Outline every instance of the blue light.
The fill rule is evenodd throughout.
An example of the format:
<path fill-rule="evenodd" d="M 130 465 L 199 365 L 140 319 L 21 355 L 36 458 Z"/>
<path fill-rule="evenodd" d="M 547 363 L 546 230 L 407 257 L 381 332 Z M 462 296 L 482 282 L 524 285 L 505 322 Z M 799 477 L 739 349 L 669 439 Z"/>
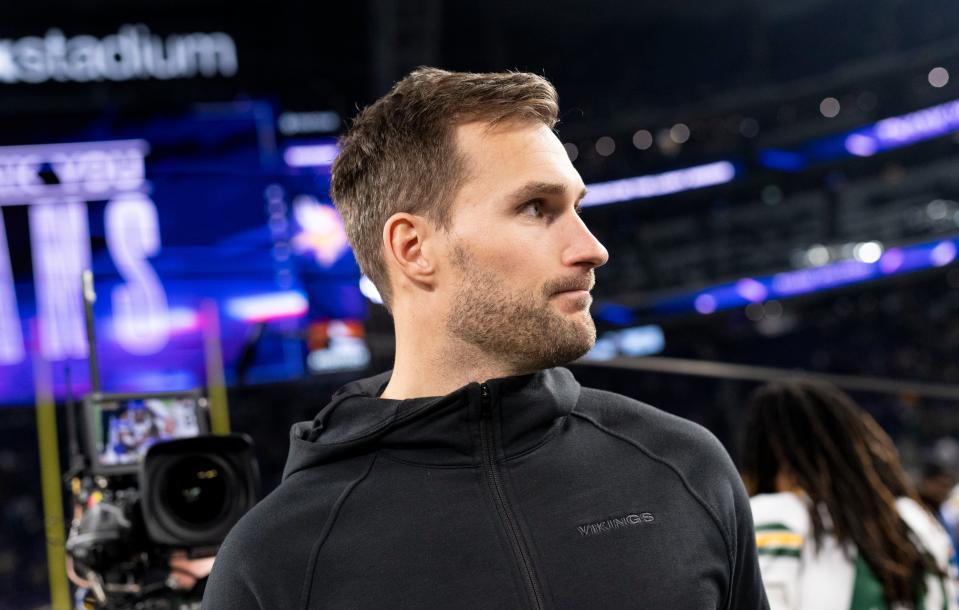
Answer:
<path fill-rule="evenodd" d="M 603 304 L 595 314 L 595 317 L 609 323 L 621 326 L 627 326 L 635 323 L 635 315 L 630 308 L 614 304 Z"/>
<path fill-rule="evenodd" d="M 225 309 L 231 317 L 248 322 L 262 322 L 276 319 L 301 317 L 307 314 L 308 306 L 307 298 L 300 291 L 286 291 L 236 297 L 226 300 Z"/>
<path fill-rule="evenodd" d="M 252 382 L 284 380 L 304 374 L 303 328 L 315 320 L 363 320 L 366 310 L 357 282 L 360 274 L 328 197 L 328 176 L 323 166 L 275 170 L 276 148 L 263 136 L 261 117 L 271 106 L 260 102 L 199 107 L 187 114 L 117 116 L 108 126 L 78 121 L 69 125 L 70 141 L 0 147 L 0 208 L 24 205 L 23 226 L 0 220 L 0 405 L 33 402 L 32 363 L 37 356 L 56 363 L 52 390 L 58 399 L 66 396 L 61 363 L 78 360 L 87 354 L 79 272 L 89 268 L 97 279 L 94 315 L 103 387 L 112 391 L 146 391 L 184 389 L 202 381 L 205 368 L 201 331 L 209 320 L 198 313 L 203 299 L 213 299 L 220 305 L 219 332 L 226 378 L 233 383 L 255 325 L 268 323 L 271 330 L 259 346 L 245 379 Z M 333 138 L 297 142 L 321 147 L 290 154 L 294 162 L 329 162 Z M 80 395 L 91 387 L 86 367 L 76 365 L 71 390 Z"/>
<path fill-rule="evenodd" d="M 843 132 L 803 143 L 793 150 L 768 149 L 758 152 L 759 163 L 770 169 L 791 172 L 801 171 L 811 163 L 828 161 L 851 157 L 869 157 L 881 152 L 911 145 L 945 135 L 959 130 L 959 100 L 948 102 L 902 115 L 890 117 L 854 130 Z"/>
<path fill-rule="evenodd" d="M 660 353 L 665 348 L 665 338 L 661 327 L 654 325 L 645 326 L 622 330 L 619 334 L 620 343 L 619 347 L 624 356 L 638 357 Z"/>
<path fill-rule="evenodd" d="M 669 171 L 664 173 L 646 175 L 587 185 L 588 193 L 581 203 L 582 207 L 587 207 L 650 198 L 728 183 L 735 179 L 737 172 L 735 165 L 728 161 L 718 161 L 712 163 Z"/>
<path fill-rule="evenodd" d="M 846 150 L 852 155 L 861 156 L 870 156 L 879 152 L 906 146 L 945 135 L 959 129 L 959 100 L 949 102 L 914 112 L 881 120 L 874 124 L 849 133 L 844 140 Z"/>
<path fill-rule="evenodd" d="M 651 305 L 647 311 L 656 314 L 676 314 L 696 312 L 703 315 L 773 299 L 778 300 L 820 292 L 895 275 L 944 266 L 953 263 L 959 254 L 959 237 L 921 243 L 887 250 L 876 262 L 864 262 L 856 260 L 846 260 L 811 268 L 787 271 L 764 277 L 749 277 L 661 300 Z"/>
<path fill-rule="evenodd" d="M 804 169 L 807 163 L 803 155 L 794 152 L 778 150 L 768 149 L 759 152 L 759 160 L 762 165 L 770 169 L 774 169 L 789 172 L 798 172 Z"/>
<path fill-rule="evenodd" d="M 309 144 L 298 144 L 287 147 L 282 154 L 285 162 L 290 168 L 330 168 L 339 152 L 339 148 L 334 140 L 323 140 Z"/>
<path fill-rule="evenodd" d="M 581 359 L 589 361 L 602 361 L 609 360 L 619 357 L 640 357 L 660 353 L 665 348 L 665 338 L 662 328 L 657 325 L 646 325 L 603 333 L 597 340 L 593 348 Z"/>

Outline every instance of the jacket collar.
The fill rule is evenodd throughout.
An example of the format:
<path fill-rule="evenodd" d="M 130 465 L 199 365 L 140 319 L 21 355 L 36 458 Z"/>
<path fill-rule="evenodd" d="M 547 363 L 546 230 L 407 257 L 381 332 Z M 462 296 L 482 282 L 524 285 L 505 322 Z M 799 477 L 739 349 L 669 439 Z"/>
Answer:
<path fill-rule="evenodd" d="M 552 368 L 534 374 L 488 380 L 485 384 L 470 383 L 445 396 L 399 400 L 377 398 L 388 382 L 391 372 L 354 382 L 341 388 L 311 422 L 302 422 L 293 426 L 290 454 L 283 478 L 298 470 L 376 450 L 384 450 L 396 459 L 417 464 L 451 467 L 475 466 L 482 460 L 481 434 L 491 434 L 494 459 L 503 460 L 530 451 L 550 438 L 561 426 L 579 399 L 580 386 L 566 368 Z M 485 428 L 481 427 L 483 398 L 481 390 L 483 385 L 489 389 L 488 412 Z"/>

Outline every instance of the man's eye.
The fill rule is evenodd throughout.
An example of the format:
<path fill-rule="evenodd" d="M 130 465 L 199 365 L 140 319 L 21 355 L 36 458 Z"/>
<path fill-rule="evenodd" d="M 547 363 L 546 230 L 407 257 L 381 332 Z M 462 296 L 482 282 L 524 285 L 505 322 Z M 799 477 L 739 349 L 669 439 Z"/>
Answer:
<path fill-rule="evenodd" d="M 535 217 L 539 217 L 543 215 L 543 203 L 539 200 L 533 200 L 522 205 L 521 212 L 525 215 Z"/>

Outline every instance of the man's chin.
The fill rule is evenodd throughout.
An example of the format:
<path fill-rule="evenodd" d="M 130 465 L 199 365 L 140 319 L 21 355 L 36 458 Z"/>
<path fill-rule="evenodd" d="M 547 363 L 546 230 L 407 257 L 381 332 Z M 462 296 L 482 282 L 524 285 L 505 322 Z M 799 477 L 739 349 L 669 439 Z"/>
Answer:
<path fill-rule="evenodd" d="M 586 310 L 575 315 L 571 316 L 571 320 L 578 328 L 578 330 L 584 338 L 584 343 L 588 343 L 587 352 L 592 346 L 596 340 L 597 333 L 595 323 L 589 311 L 590 310 Z"/>
<path fill-rule="evenodd" d="M 584 319 L 576 322 L 576 326 L 574 331 L 570 332 L 564 345 L 558 350 L 561 354 L 559 360 L 558 365 L 565 364 L 577 360 L 588 352 L 594 346 L 596 339 L 596 331 L 594 323 L 592 319 L 587 312 Z"/>
<path fill-rule="evenodd" d="M 555 310 L 564 315 L 588 314 L 593 298 L 587 291 L 571 291 L 554 295 L 550 298 L 550 302 Z"/>

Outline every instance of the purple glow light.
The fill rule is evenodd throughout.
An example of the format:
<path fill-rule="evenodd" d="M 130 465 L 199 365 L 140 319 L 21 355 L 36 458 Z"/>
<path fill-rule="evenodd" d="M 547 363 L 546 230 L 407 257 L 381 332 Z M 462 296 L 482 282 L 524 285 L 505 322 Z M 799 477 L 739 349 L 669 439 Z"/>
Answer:
<path fill-rule="evenodd" d="M 764 285 L 752 278 L 743 278 L 736 282 L 736 292 L 745 299 L 751 302 L 757 303 L 766 300 L 768 295 L 768 291 Z"/>
<path fill-rule="evenodd" d="M 696 297 L 694 305 L 697 312 L 704 315 L 707 315 L 715 312 L 717 308 L 717 302 L 715 297 L 710 294 L 703 293 Z"/>
<path fill-rule="evenodd" d="M 930 252 L 929 257 L 932 264 L 937 267 L 942 267 L 952 262 L 956 259 L 957 253 L 956 245 L 951 241 L 943 241 L 936 245 Z"/>
<path fill-rule="evenodd" d="M 85 269 L 90 269 L 91 251 L 87 207 L 82 201 L 65 201 L 55 205 L 31 206 L 28 210 L 39 323 L 41 353 L 45 359 L 55 361 L 71 358 L 86 358 L 88 350 L 84 322 L 82 287 L 77 280 Z"/>
<path fill-rule="evenodd" d="M 905 259 L 904 253 L 901 248 L 895 248 L 887 251 L 881 258 L 879 262 L 880 271 L 885 274 L 891 274 L 896 272 L 902 265 Z"/>
<path fill-rule="evenodd" d="M 294 200 L 293 205 L 294 218 L 301 229 L 290 239 L 294 250 L 301 253 L 308 252 L 312 253 L 316 261 L 325 268 L 331 267 L 349 248 L 348 240 L 340 215 L 332 205 L 322 203 L 308 195 L 301 195 Z"/>
<path fill-rule="evenodd" d="M 845 147 L 847 151 L 854 155 L 862 157 L 866 157 L 874 155 L 878 150 L 878 144 L 874 139 L 866 135 L 855 133 L 848 136 L 845 141 Z"/>
<path fill-rule="evenodd" d="M 134 153 L 139 156 L 146 156 L 151 148 L 146 140 L 138 139 L 130 140 L 116 140 L 30 145 L 8 146 L 0 147 L 0 161 L 6 156 L 38 156 L 45 159 L 49 159 L 58 154 L 69 155 L 94 151 L 101 152 L 117 152 L 127 154 Z"/>
<path fill-rule="evenodd" d="M 359 288 L 362 294 L 368 298 L 372 302 L 378 304 L 383 304 L 382 298 L 374 284 L 366 275 L 362 275 L 359 284 Z"/>
<path fill-rule="evenodd" d="M 735 166 L 726 160 L 713 163 L 676 170 L 659 174 L 641 176 L 588 185 L 588 193 L 581 203 L 582 207 L 586 207 L 647 198 L 670 194 L 727 183 L 733 180 L 736 174 Z"/>
<path fill-rule="evenodd" d="M 308 309 L 308 302 L 304 295 L 297 291 L 287 291 L 233 298 L 226 302 L 225 307 L 228 314 L 234 318 L 252 323 L 284 318 L 292 318 L 304 316 Z"/>
<path fill-rule="evenodd" d="M 873 275 L 873 264 L 851 261 L 844 261 L 831 265 L 820 267 L 780 273 L 773 276 L 772 281 L 772 289 L 777 296 L 789 296 L 807 293 L 831 287 L 838 286 L 867 279 Z"/>
<path fill-rule="evenodd" d="M 326 167 L 331 166 L 339 151 L 338 146 L 334 143 L 329 143 L 325 144 L 299 145 L 290 146 L 283 153 L 284 160 L 288 166 L 297 168 L 308 167 Z"/>
<path fill-rule="evenodd" d="M 891 117 L 880 121 L 871 126 L 855 131 L 845 138 L 845 147 L 848 152 L 857 156 L 869 156 L 877 152 L 910 144 L 938 137 L 959 129 L 959 99 L 904 115 Z"/>
<path fill-rule="evenodd" d="M 752 285 L 752 281 L 767 292 L 767 299 L 782 299 L 869 281 L 878 280 L 887 275 L 907 273 L 947 265 L 959 259 L 959 238 L 913 244 L 887 250 L 877 262 L 846 260 L 813 268 L 782 272 L 768 277 L 746 278 L 713 286 L 699 291 L 689 292 L 658 301 L 649 307 L 653 312 L 670 313 L 688 312 L 691 307 L 700 314 L 707 314 L 735 307 L 740 307 L 752 297 L 757 297 L 760 291 Z"/>
<path fill-rule="evenodd" d="M 178 307 L 176 308 L 171 308 L 168 313 L 168 328 L 171 333 L 188 333 L 194 331 L 199 328 L 199 316 L 196 310 L 184 307 Z"/>
<path fill-rule="evenodd" d="M 12 272 L 4 222 L 0 216 L 0 365 L 7 365 L 16 364 L 24 360 L 25 353 L 17 306 L 14 278 Z"/>

